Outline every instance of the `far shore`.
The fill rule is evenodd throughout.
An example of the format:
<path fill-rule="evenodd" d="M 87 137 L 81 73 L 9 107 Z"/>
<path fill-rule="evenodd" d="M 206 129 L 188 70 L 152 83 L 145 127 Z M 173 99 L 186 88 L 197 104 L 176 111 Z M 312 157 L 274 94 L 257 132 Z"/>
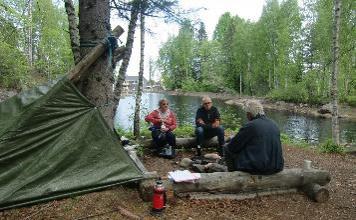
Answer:
<path fill-rule="evenodd" d="M 163 93 L 171 95 L 194 96 L 202 97 L 206 95 L 210 96 L 211 98 L 225 101 L 225 103 L 231 105 L 242 106 L 247 100 L 251 99 L 255 99 L 260 100 L 263 105 L 265 109 L 270 110 L 284 111 L 298 114 L 302 114 L 314 117 L 326 118 L 327 119 L 332 117 L 331 113 L 322 114 L 318 112 L 321 106 L 312 106 L 308 104 L 300 103 L 290 103 L 282 101 L 276 101 L 260 97 L 243 96 L 231 94 L 223 93 L 201 92 L 191 92 L 173 91 L 169 91 L 165 90 L 158 93 Z M 356 108 L 340 104 L 339 107 L 339 116 L 341 120 L 346 120 L 356 122 Z"/>
<path fill-rule="evenodd" d="M 289 103 L 282 101 L 276 101 L 268 99 L 261 97 L 241 96 L 237 94 L 220 93 L 204 92 L 193 92 L 171 91 L 165 90 L 147 91 L 144 92 L 151 92 L 167 94 L 172 95 L 193 96 L 202 97 L 207 95 L 214 99 L 217 99 L 225 101 L 225 103 L 230 105 L 243 106 L 244 102 L 250 99 L 255 99 L 260 100 L 266 110 L 271 110 L 284 111 L 298 114 L 302 114 L 310 116 L 324 118 L 328 119 L 332 117 L 331 113 L 322 114 L 318 112 L 321 106 L 312 106 L 308 104 L 298 103 Z M 356 107 L 352 107 L 341 104 L 339 106 L 339 116 L 341 120 L 346 120 L 356 122 Z M 17 92 L 0 88 L 0 102 L 12 96 L 17 94 Z"/>

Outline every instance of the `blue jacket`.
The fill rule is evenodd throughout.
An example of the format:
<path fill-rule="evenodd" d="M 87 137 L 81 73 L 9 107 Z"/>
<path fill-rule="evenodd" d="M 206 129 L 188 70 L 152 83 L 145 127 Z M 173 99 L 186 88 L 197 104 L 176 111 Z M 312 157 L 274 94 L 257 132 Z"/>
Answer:
<path fill-rule="evenodd" d="M 258 115 L 257 117 L 245 124 L 227 146 L 234 161 L 234 169 L 236 170 L 248 172 L 252 174 L 257 174 L 266 175 L 276 173 L 283 170 L 284 162 L 280 138 L 280 131 L 276 124 L 265 116 Z"/>

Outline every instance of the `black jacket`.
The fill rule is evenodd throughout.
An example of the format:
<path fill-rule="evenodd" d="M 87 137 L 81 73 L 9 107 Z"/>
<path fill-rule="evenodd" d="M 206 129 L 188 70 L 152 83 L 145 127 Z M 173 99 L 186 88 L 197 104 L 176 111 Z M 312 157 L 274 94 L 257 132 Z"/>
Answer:
<path fill-rule="evenodd" d="M 271 120 L 264 116 L 257 116 L 252 120 L 245 124 L 227 146 L 230 152 L 234 161 L 234 166 L 235 170 L 244 171 L 253 174 L 267 174 L 265 175 L 276 173 L 283 170 L 284 162 L 280 138 L 280 132 L 276 124 Z"/>
<path fill-rule="evenodd" d="M 197 119 L 200 118 L 203 120 L 206 126 L 210 126 L 211 128 L 211 124 L 215 122 L 216 119 L 220 120 L 220 114 L 217 108 L 213 106 L 208 110 L 207 111 L 204 107 L 200 107 L 197 111 L 195 120 L 196 120 L 196 127 L 203 126 L 203 125 L 197 123 Z"/>

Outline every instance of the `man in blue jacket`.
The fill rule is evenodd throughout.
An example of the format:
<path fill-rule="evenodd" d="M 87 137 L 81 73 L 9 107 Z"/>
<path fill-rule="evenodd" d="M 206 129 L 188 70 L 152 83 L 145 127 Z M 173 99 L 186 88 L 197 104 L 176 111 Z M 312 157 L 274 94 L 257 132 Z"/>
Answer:
<path fill-rule="evenodd" d="M 244 171 L 252 174 L 265 175 L 273 174 L 283 170 L 284 162 L 280 138 L 280 131 L 276 124 L 271 120 L 266 117 L 262 106 L 260 102 L 252 99 L 245 104 L 244 109 L 247 115 L 248 121 L 231 140 L 224 148 L 224 154 L 227 166 L 229 171 Z"/>

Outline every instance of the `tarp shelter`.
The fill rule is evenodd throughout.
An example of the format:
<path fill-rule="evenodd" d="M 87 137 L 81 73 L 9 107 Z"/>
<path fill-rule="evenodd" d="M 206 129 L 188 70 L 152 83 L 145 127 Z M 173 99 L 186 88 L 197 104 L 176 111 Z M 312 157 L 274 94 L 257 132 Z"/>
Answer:
<path fill-rule="evenodd" d="M 124 183 L 141 179 L 143 174 L 121 146 L 116 135 L 109 127 L 97 107 L 88 101 L 69 80 L 63 79 L 52 86 L 41 86 L 8 99 L 0 103 L 0 210 L 76 195 Z"/>

